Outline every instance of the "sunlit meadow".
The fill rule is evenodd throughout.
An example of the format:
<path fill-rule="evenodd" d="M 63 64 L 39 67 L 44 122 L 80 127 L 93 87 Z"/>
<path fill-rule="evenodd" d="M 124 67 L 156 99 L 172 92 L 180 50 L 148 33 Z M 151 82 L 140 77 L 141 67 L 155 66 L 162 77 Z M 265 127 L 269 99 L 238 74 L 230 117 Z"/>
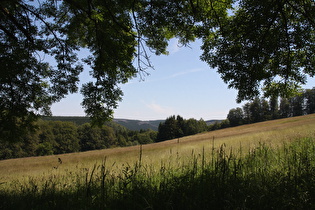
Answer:
<path fill-rule="evenodd" d="M 253 208 L 315 208 L 315 114 L 306 116 L 276 120 L 220 130 L 154 144 L 51 156 L 16 159 L 0 161 L 0 198 L 4 201 L 0 205 L 3 209 L 132 209 L 175 209 L 238 208 L 242 209 Z"/>

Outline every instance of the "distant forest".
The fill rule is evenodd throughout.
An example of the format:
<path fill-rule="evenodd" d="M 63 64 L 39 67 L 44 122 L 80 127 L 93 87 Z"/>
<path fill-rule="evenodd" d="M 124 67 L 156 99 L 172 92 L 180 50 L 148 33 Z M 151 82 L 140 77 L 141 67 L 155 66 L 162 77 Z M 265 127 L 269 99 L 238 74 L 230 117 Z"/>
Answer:
<path fill-rule="evenodd" d="M 107 122 L 104 126 L 91 126 L 87 117 L 78 117 L 74 118 L 61 117 L 43 118 L 37 122 L 37 128 L 34 132 L 25 134 L 23 141 L 11 142 L 7 142 L 0 139 L 0 159 L 18 158 L 22 157 L 50 155 L 101 149 L 117 147 L 121 147 L 158 142 L 166 140 L 178 138 L 203 132 L 252 123 L 275 119 L 298 116 L 315 113 L 315 88 L 300 91 L 296 96 L 289 98 L 284 98 L 272 97 L 268 99 L 264 98 L 257 98 L 247 103 L 241 108 L 234 108 L 229 111 L 226 120 L 216 122 L 212 124 L 208 124 L 202 119 L 198 120 L 194 119 L 185 119 L 180 116 L 170 116 L 164 121 L 159 122 L 158 132 L 151 129 L 131 130 L 115 122 Z"/>

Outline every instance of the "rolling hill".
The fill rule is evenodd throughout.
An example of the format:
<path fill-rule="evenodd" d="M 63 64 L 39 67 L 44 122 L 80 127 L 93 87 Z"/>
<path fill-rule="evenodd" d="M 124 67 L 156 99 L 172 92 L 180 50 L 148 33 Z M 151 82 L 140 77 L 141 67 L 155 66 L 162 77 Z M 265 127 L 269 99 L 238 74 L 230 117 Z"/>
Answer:
<path fill-rule="evenodd" d="M 195 209 L 209 209 L 213 208 L 240 209 L 301 209 L 314 209 L 315 205 L 314 195 L 315 140 L 314 136 L 315 124 L 315 114 L 311 115 L 275 120 L 218 130 L 157 143 L 136 146 L 48 156 L 13 159 L 0 161 L 0 196 L 1 200 L 0 209 L 149 209 Z"/>
<path fill-rule="evenodd" d="M 125 127 L 130 130 L 136 131 L 143 130 L 152 129 L 150 130 L 158 131 L 158 127 L 160 123 L 166 121 L 164 120 L 152 120 L 144 121 L 140 120 L 120 119 L 114 119 L 113 122 L 114 122 Z M 42 117 L 43 120 L 58 121 L 66 121 L 73 122 L 79 125 L 90 122 L 90 121 L 89 117 L 73 116 L 53 116 L 51 117 Z M 221 122 L 223 120 L 209 120 L 205 122 L 207 123 L 207 125 L 213 124 L 217 122 Z"/>
<path fill-rule="evenodd" d="M 204 147 L 207 152 L 215 148 L 218 149 L 222 145 L 228 148 L 240 149 L 241 146 L 244 151 L 261 144 L 267 144 L 273 146 L 279 146 L 285 142 L 289 142 L 298 138 L 314 137 L 315 123 L 315 114 L 303 116 L 263 122 L 207 132 L 191 136 L 187 136 L 182 138 L 152 144 L 142 145 L 143 155 L 143 161 L 149 162 L 155 164 L 159 164 L 164 161 L 169 161 L 169 158 L 175 154 L 179 157 L 183 158 L 191 155 L 192 151 L 200 154 Z M 109 165 L 113 164 L 118 167 L 126 163 L 131 164 L 137 161 L 139 157 L 139 146 L 132 146 L 130 147 L 116 148 L 75 153 L 38 157 L 32 157 L 17 159 L 4 160 L 0 161 L 0 180 L 9 180 L 23 176 L 27 176 L 39 174 L 42 175 L 45 171 L 50 170 L 58 163 L 58 158 L 63 159 L 63 166 L 66 171 L 78 167 L 90 167 L 98 161 L 102 161 L 106 156 Z"/>
<path fill-rule="evenodd" d="M 114 119 L 113 121 L 125 127 L 130 130 L 145 130 L 150 129 L 156 131 L 158 130 L 158 127 L 161 122 L 164 122 L 164 120 L 156 120 L 144 121 L 138 120 L 120 119 Z"/>

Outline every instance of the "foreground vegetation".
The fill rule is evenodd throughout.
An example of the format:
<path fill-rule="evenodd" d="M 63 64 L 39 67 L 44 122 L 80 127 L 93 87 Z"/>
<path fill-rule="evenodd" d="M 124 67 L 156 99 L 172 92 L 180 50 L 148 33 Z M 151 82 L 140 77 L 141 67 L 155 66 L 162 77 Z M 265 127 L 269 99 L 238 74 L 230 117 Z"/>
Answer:
<path fill-rule="evenodd" d="M 0 189 L 1 209 L 198 209 L 221 208 L 264 209 L 268 208 L 287 209 L 308 209 L 315 208 L 315 140 L 314 136 L 315 120 L 315 115 L 284 119 L 220 130 L 156 144 L 61 155 L 0 161 L 0 174 L 1 182 Z M 58 164 L 58 157 L 63 162 Z"/>

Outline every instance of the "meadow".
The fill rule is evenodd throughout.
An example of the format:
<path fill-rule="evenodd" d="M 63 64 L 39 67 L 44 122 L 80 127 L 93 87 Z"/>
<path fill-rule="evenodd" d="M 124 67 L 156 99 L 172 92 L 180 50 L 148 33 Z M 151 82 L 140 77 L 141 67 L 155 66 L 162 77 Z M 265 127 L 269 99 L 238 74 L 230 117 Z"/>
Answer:
<path fill-rule="evenodd" d="M 315 209 L 315 114 L 304 116 L 264 122 L 224 129 L 152 144 L 50 156 L 13 159 L 0 161 L 0 209 L 210 209 L 269 209 L 273 208 L 282 209 Z"/>

